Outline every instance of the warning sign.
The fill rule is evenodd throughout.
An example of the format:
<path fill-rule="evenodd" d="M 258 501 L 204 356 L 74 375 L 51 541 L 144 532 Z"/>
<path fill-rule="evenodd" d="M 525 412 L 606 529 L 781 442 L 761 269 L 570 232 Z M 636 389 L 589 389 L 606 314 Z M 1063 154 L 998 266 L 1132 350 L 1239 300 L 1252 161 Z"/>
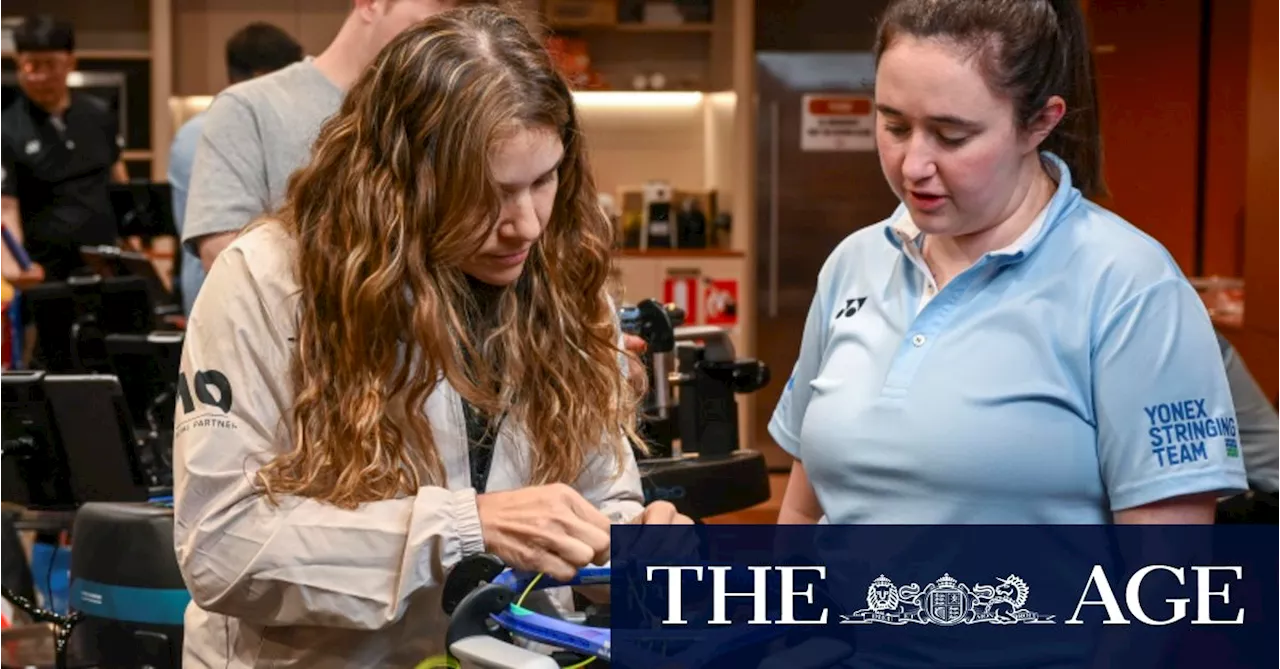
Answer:
<path fill-rule="evenodd" d="M 698 278 L 697 273 L 672 273 L 665 277 L 663 291 L 663 303 L 674 305 L 684 311 L 686 324 L 692 325 L 698 322 L 697 304 Z"/>
<path fill-rule="evenodd" d="M 803 95 L 801 147 L 805 151 L 874 151 L 874 107 L 872 97 L 856 95 L 814 95 Z"/>
<path fill-rule="evenodd" d="M 705 321 L 706 325 L 716 325 L 724 327 L 731 327 L 736 325 L 738 321 L 738 282 L 734 280 L 718 280 L 706 279 L 705 284 L 704 303 L 706 314 Z"/>

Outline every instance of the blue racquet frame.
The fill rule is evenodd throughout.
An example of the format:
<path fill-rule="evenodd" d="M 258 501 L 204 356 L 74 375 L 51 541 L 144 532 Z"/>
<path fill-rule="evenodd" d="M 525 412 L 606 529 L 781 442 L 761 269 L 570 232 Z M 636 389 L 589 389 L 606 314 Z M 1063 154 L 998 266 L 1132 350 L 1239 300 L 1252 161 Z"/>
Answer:
<path fill-rule="evenodd" d="M 608 661 L 611 655 L 611 630 L 606 628 L 590 627 L 534 612 L 513 602 L 507 609 L 491 616 L 498 625 L 519 637 L 556 646 L 585 655 L 593 656 Z M 519 595 L 527 590 L 532 582 L 534 590 L 571 586 L 606 585 L 610 583 L 610 569 L 606 567 L 589 567 L 581 570 L 572 580 L 565 582 L 535 573 L 507 570 L 494 579 L 493 584 L 507 588 Z"/>
<path fill-rule="evenodd" d="M 530 591 L 561 587 L 604 585 L 610 584 L 611 569 L 607 567 L 590 567 L 582 569 L 572 580 L 562 581 L 536 573 L 505 569 L 489 583 L 489 587 L 497 587 L 510 592 L 511 603 L 501 610 L 489 615 L 490 619 L 513 636 L 558 647 L 586 656 L 590 656 L 609 661 L 613 651 L 611 630 L 574 623 L 532 611 L 517 604 L 523 594 Z M 703 662 L 719 655 L 750 645 L 754 645 L 783 634 L 781 630 L 744 626 L 734 626 L 693 644 L 681 652 L 677 658 L 684 661 Z M 627 652 L 647 654 L 646 663 L 655 665 L 677 659 L 648 653 L 640 648 L 630 648 Z"/>
<path fill-rule="evenodd" d="M 32 262 L 24 247 L 16 239 L 7 227 L 0 226 L 0 232 L 3 236 L 3 242 L 15 259 L 19 266 L 24 272 L 31 268 Z"/>

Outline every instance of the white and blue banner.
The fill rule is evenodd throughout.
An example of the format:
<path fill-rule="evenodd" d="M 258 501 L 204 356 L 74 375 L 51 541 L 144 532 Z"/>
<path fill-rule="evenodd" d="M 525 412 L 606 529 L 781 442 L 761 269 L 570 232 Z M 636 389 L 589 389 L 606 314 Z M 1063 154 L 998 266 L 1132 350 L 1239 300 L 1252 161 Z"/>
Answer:
<path fill-rule="evenodd" d="M 1279 665 L 1277 603 L 1280 560 L 1276 526 L 718 526 L 614 528 L 611 591 L 612 667 L 759 667 L 763 669 L 967 667 L 1273 668 Z"/>

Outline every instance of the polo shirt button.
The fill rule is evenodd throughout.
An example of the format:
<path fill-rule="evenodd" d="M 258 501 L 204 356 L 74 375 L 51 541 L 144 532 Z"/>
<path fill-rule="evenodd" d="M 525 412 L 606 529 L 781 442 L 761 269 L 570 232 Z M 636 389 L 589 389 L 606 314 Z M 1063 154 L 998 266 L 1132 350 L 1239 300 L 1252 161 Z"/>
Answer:
<path fill-rule="evenodd" d="M 923 345 L 926 341 L 926 337 L 921 334 L 917 334 L 912 337 L 912 342 L 914 346 L 919 347 Z"/>

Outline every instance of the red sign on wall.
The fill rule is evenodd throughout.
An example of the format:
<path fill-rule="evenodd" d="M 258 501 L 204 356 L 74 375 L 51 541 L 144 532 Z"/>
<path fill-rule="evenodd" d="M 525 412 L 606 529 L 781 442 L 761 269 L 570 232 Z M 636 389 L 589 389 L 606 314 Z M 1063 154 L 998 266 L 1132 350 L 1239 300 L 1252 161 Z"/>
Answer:
<path fill-rule="evenodd" d="M 801 149 L 805 151 L 871 151 L 875 149 L 873 101 L 869 96 L 841 94 L 830 95 L 811 94 L 803 96 L 801 139 Z"/>
<path fill-rule="evenodd" d="M 705 281 L 703 302 L 706 312 L 705 324 L 727 327 L 735 326 L 738 321 L 738 281 L 733 279 L 723 280 L 709 280 Z"/>
<path fill-rule="evenodd" d="M 669 275 L 664 279 L 663 296 L 663 303 L 672 304 L 684 311 L 685 315 L 685 323 L 692 325 L 698 322 L 697 300 L 698 294 L 698 277 L 694 275 Z"/>

